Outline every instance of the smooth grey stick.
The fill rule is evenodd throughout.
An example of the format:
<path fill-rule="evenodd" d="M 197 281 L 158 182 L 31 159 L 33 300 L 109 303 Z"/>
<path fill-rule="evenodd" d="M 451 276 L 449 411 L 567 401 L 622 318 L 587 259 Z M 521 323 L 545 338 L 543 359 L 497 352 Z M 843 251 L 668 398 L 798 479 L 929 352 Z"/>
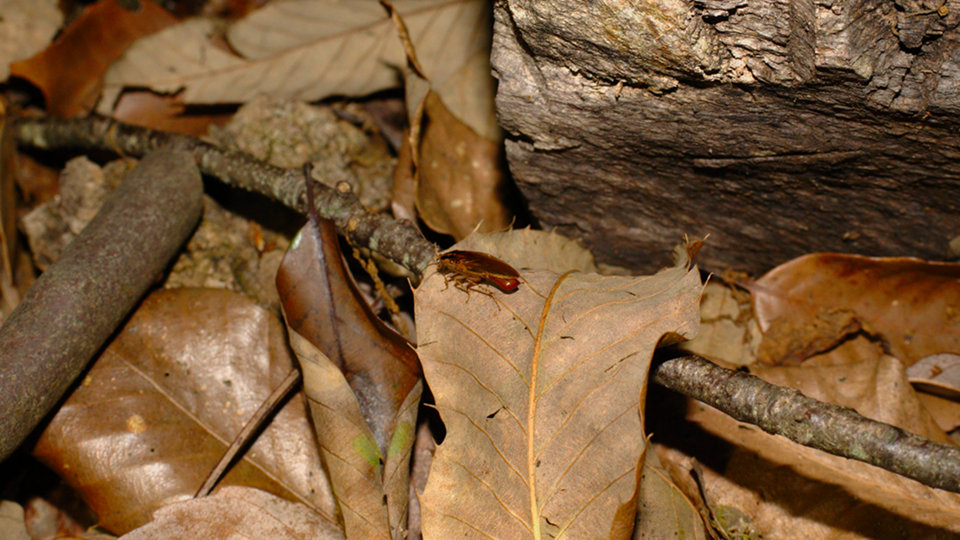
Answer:
<path fill-rule="evenodd" d="M 24 440 L 50 411 L 147 290 L 154 283 L 194 229 L 202 213 L 202 181 L 193 157 L 188 151 L 165 147 L 149 153 L 127 176 L 80 235 L 65 248 L 61 256 L 34 284 L 0 329 L 0 461 L 9 456 Z"/>

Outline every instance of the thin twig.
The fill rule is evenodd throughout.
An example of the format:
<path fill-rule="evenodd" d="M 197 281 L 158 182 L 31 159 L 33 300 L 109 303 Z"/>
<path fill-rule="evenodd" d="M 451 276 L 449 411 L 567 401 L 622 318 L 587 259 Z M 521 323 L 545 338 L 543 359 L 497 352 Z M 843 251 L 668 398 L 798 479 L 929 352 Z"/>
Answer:
<path fill-rule="evenodd" d="M 651 379 L 660 385 L 703 402 L 738 420 L 755 425 L 769 433 L 780 435 L 800 444 L 839 456 L 864 462 L 918 481 L 928 486 L 960 493 L 960 448 L 938 443 L 887 424 L 866 418 L 850 408 L 819 401 L 804 395 L 795 389 L 776 386 L 747 373 L 722 368 L 696 355 L 668 360 L 652 369 Z"/>
<path fill-rule="evenodd" d="M 254 436 L 267 421 L 273 418 L 275 410 L 280 403 L 284 401 L 293 389 L 299 384 L 301 377 L 299 369 L 294 368 L 274 391 L 263 401 L 258 409 L 235 437 L 230 446 L 209 474 L 204 482 L 196 492 L 195 497 L 204 497 L 208 495 L 219 481 L 228 467 L 234 460 L 240 451 L 246 448 L 251 442 Z"/>

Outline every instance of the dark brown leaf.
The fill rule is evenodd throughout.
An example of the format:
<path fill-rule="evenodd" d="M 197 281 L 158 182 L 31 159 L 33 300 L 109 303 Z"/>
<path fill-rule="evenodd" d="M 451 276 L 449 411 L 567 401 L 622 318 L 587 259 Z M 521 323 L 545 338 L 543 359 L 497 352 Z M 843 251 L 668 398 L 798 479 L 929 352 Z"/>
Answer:
<path fill-rule="evenodd" d="M 11 74 L 29 80 L 41 90 L 46 98 L 48 111 L 51 115 L 69 117 L 81 115 L 92 109 L 99 93 L 102 78 L 108 67 L 137 39 L 157 31 L 175 22 L 175 18 L 152 1 L 141 1 L 135 11 L 121 6 L 129 3 L 116 0 L 102 0 L 84 9 L 80 16 L 68 26 L 55 42 L 42 52 L 26 60 L 12 63 Z"/>
<path fill-rule="evenodd" d="M 343 263 L 333 222 L 321 220 L 319 230 L 311 219 L 294 240 L 278 272 L 277 284 L 289 330 L 291 346 L 299 358 L 307 394 L 324 458 L 343 517 L 346 535 L 358 538 L 388 538 L 400 533 L 405 526 L 408 491 L 409 456 L 414 440 L 417 407 L 421 391 L 419 362 L 410 344 L 376 317 L 358 291 Z"/>
<path fill-rule="evenodd" d="M 339 367 L 357 396 L 361 409 L 371 426 L 381 451 L 385 451 L 389 442 L 393 420 L 410 391 L 420 378 L 419 361 L 408 341 L 380 321 L 364 300 L 344 266 L 333 224 L 325 221 L 320 230 L 308 223 L 292 243 L 277 274 L 277 286 L 288 326 L 303 336 Z"/>
<path fill-rule="evenodd" d="M 35 455 L 59 474 L 78 491 L 108 529 L 120 534 L 148 522 L 154 510 L 171 502 L 191 497 L 252 413 L 293 368 L 279 320 L 238 293 L 209 289 L 176 289 L 157 292 L 148 297 L 55 416 L 34 449 Z M 277 415 L 245 456 L 226 476 L 222 483 L 257 487 L 306 504 L 335 524 L 335 510 L 301 396 L 297 395 Z"/>

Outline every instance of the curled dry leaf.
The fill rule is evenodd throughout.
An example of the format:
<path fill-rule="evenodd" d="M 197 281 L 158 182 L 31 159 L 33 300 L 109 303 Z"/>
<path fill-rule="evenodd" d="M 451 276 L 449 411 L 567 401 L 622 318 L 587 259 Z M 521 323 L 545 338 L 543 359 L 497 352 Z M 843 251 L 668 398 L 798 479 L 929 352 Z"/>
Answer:
<path fill-rule="evenodd" d="M 91 110 L 96 102 L 100 89 L 101 79 L 109 66 L 138 38 L 151 34 L 174 23 L 176 18 L 153 2 L 138 2 L 136 10 L 125 7 L 128 3 L 115 0 L 101 0 L 84 9 L 80 16 L 70 24 L 52 45 L 42 52 L 28 59 L 11 65 L 12 74 L 29 80 L 41 90 L 46 98 L 47 110 L 51 115 L 68 117 L 76 116 Z"/>
<path fill-rule="evenodd" d="M 488 288 L 467 293 L 445 283 L 444 277 L 430 269 L 415 294 L 420 359 L 446 429 L 446 437 L 435 454 L 425 492 L 420 496 L 424 537 L 448 538 L 481 534 L 497 538 L 538 538 L 565 535 L 572 538 L 629 537 L 634 527 L 645 443 L 641 405 L 652 351 L 664 335 L 690 337 L 697 331 L 700 284 L 698 270 L 677 266 L 652 276 L 608 277 L 578 272 L 522 271 L 523 284 L 509 296 Z M 536 264 L 534 260 L 505 259 L 517 268 Z M 477 250 L 469 241 L 455 248 Z"/>
<path fill-rule="evenodd" d="M 123 87 L 140 86 L 166 93 L 181 91 L 185 103 L 227 103 L 246 102 L 261 94 L 310 101 L 335 95 L 362 96 L 399 85 L 396 67 L 405 65 L 406 59 L 392 22 L 378 0 L 355 0 L 347 3 L 331 0 L 304 0 L 292 2 L 273 2 L 255 11 L 229 28 L 227 40 L 240 57 L 213 44 L 210 37 L 216 32 L 210 20 L 191 19 L 138 42 L 110 70 L 105 79 L 105 91 L 99 112 L 108 114 Z M 428 77 L 455 115 L 482 134 L 493 114 L 494 85 L 489 64 L 491 17 L 489 2 L 478 0 L 402 0 L 393 3 L 404 18 Z"/>
<path fill-rule="evenodd" d="M 54 417 L 36 445 L 33 453 L 76 489 L 108 529 L 121 534 L 149 521 L 153 511 L 174 501 L 190 498 L 253 412 L 293 368 L 279 320 L 240 294 L 214 289 L 177 289 L 158 291 L 148 297 Z M 329 523 L 335 523 L 336 509 L 322 467 L 302 397 L 297 395 L 279 412 L 244 457 L 228 473 L 222 483 L 253 486 L 305 503 Z"/>
<path fill-rule="evenodd" d="M 419 363 L 410 344 L 376 317 L 359 293 L 343 263 L 334 226 L 329 220 L 320 220 L 319 230 L 311 219 L 294 239 L 277 276 L 277 283 L 290 336 L 290 343 L 300 362 L 304 383 L 322 453 L 341 512 L 346 536 L 358 538 L 391 538 L 405 528 L 409 490 L 409 460 L 414 439 L 417 409 L 422 389 Z"/>
<path fill-rule="evenodd" d="M 853 531 L 868 538 L 895 528 L 904 531 L 902 537 L 922 537 L 933 527 L 960 534 L 960 495 L 924 486 L 917 482 L 866 464 L 830 455 L 763 432 L 759 428 L 741 423 L 707 406 L 691 400 L 688 417 L 711 433 L 735 445 L 734 455 L 724 470 L 722 479 L 710 474 L 704 485 L 709 502 L 736 506 L 755 518 L 765 537 L 840 537 L 839 531 Z M 903 366 L 895 358 L 887 357 L 846 365 L 751 368 L 753 373 L 771 383 L 796 388 L 817 399 L 855 408 L 863 415 L 945 443 L 950 442 L 919 402 L 907 380 Z"/>
<path fill-rule="evenodd" d="M 431 229 L 461 239 L 478 227 L 483 232 L 503 230 L 510 225 L 511 215 L 505 200 L 505 162 L 502 143 L 482 137 L 450 113 L 437 94 L 430 91 L 424 101 L 424 118 L 419 140 L 410 147 L 411 152 L 417 152 L 416 183 L 417 187 L 416 204 L 420 216 Z"/>
<path fill-rule="evenodd" d="M 404 211 L 410 212 L 409 197 L 413 196 L 420 216 L 432 230 L 461 239 L 474 230 L 489 232 L 507 229 L 511 220 L 511 210 L 506 203 L 505 163 L 501 133 L 491 107 L 492 101 L 478 103 L 477 111 L 486 115 L 478 115 L 478 120 L 485 120 L 483 127 L 469 123 L 448 108 L 452 95 L 439 93 L 437 82 L 421 68 L 417 50 L 402 16 L 388 2 L 384 2 L 398 30 L 408 61 L 404 74 L 407 114 L 409 126 L 401 151 L 400 165 L 395 174 L 395 205 Z M 485 88 L 484 81 L 489 81 L 488 72 L 483 72 L 471 88 Z M 465 71 L 461 79 L 469 79 Z"/>
<path fill-rule="evenodd" d="M 211 496 L 179 502 L 159 509 L 151 522 L 121 537 L 124 540 L 165 540 L 175 538 L 183 539 L 228 540 L 239 538 L 254 538 L 276 540 L 340 540 L 344 538 L 341 530 L 304 505 L 284 500 L 266 492 L 250 488 L 232 486 L 223 488 Z"/>
<path fill-rule="evenodd" d="M 767 354 L 768 363 L 786 358 L 801 360 L 810 354 L 823 350 L 862 326 L 864 331 L 882 338 L 892 354 L 909 366 L 921 358 L 938 353 L 960 353 L 960 265 L 928 262 L 912 258 L 874 258 L 852 255 L 826 253 L 803 256 L 777 267 L 749 286 L 753 294 L 757 319 L 766 336 L 760 350 L 779 350 L 776 354 Z M 766 343 L 770 331 L 779 336 L 779 344 L 793 342 L 792 346 L 782 347 L 775 343 Z M 818 346 L 810 348 L 811 340 L 820 341 Z"/>

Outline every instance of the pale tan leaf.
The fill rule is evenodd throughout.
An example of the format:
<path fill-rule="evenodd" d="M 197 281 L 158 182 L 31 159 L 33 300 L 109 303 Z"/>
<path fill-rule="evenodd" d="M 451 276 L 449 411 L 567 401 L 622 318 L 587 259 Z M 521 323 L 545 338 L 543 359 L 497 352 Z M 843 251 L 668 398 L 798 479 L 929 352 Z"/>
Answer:
<path fill-rule="evenodd" d="M 383 456 L 354 393 L 340 369 L 304 337 L 288 326 L 291 346 L 299 358 L 304 380 L 304 390 L 308 398 L 315 426 L 336 498 L 341 508 L 346 534 L 351 538 L 393 538 L 392 533 L 406 526 L 406 513 L 408 501 L 409 458 L 414 439 L 417 408 L 422 390 L 422 383 L 417 382 L 398 411 L 387 455 Z"/>
<path fill-rule="evenodd" d="M 154 292 L 143 303 L 56 414 L 33 449 L 36 456 L 67 480 L 99 516 L 102 525 L 115 532 L 126 532 L 149 521 L 152 511 L 173 501 L 190 498 L 261 403 L 294 367 L 279 319 L 239 293 L 212 289 L 176 289 Z M 227 474 L 222 483 L 255 486 L 307 504 L 333 524 L 337 511 L 322 466 L 302 396 L 295 396 L 281 409 L 245 455 Z"/>
<path fill-rule="evenodd" d="M 239 538 L 281 540 L 339 540 L 344 538 L 342 531 L 302 504 L 286 501 L 266 492 L 251 488 L 239 487 L 227 487 L 210 496 L 172 504 L 157 511 L 153 521 L 121 537 L 124 540 L 157 540 L 180 539 L 231 540 Z"/>
<path fill-rule="evenodd" d="M 186 103 L 245 102 L 260 94 L 310 101 L 334 95 L 360 96 L 399 85 L 396 67 L 405 65 L 405 55 L 392 22 L 378 0 L 355 0 L 347 3 L 330 0 L 295 0 L 271 2 L 230 27 L 227 38 L 240 57 L 211 45 L 212 22 L 193 19 L 137 42 L 108 72 L 105 82 L 105 98 L 99 112 L 108 112 L 120 88 L 140 85 L 162 92 L 182 91 Z M 451 110 L 476 131 L 492 139 L 491 130 L 494 85 L 489 64 L 491 8 L 484 0 L 407 0 L 394 3 L 406 23 L 429 80 Z"/>
<path fill-rule="evenodd" d="M 960 535 L 960 495 L 924 486 L 917 482 L 863 463 L 831 455 L 764 433 L 758 428 L 741 423 L 703 404 L 692 403 L 688 416 L 708 431 L 739 447 L 724 472 L 725 482 L 738 483 L 754 494 L 753 504 L 779 506 L 779 514 L 766 507 L 757 524 L 769 535 L 772 520 L 779 521 L 777 527 L 794 534 L 798 526 L 785 524 L 784 519 L 813 520 L 846 530 L 872 531 L 868 517 L 884 515 L 884 522 L 922 528 L 918 524 L 946 529 Z M 751 368 L 752 372 L 771 383 L 797 388 L 814 398 L 854 408 L 863 415 L 945 443 L 950 441 L 919 403 L 899 361 L 887 355 L 878 361 L 870 360 L 856 364 L 821 366 Z M 731 505 L 729 486 L 706 483 L 711 500 Z M 739 507 L 752 516 L 753 508 Z"/>
<path fill-rule="evenodd" d="M 636 540 L 651 540 L 683 538 L 698 540 L 705 540 L 707 536 L 703 521 L 697 509 L 678 486 L 671 480 L 669 472 L 662 466 L 656 451 L 650 447 L 645 455 L 641 485 L 640 500 L 637 515 L 637 524 L 632 537 Z"/>
<path fill-rule="evenodd" d="M 641 406 L 652 351 L 664 335 L 690 337 L 697 331 L 700 282 L 697 270 L 677 266 L 652 276 L 610 277 L 578 272 L 523 271 L 520 289 L 509 295 L 485 286 L 468 294 L 452 286 L 445 289 L 445 278 L 430 270 L 415 294 L 420 358 L 447 433 L 437 450 L 421 501 L 424 538 L 476 537 L 517 538 L 565 536 L 570 538 L 629 537 L 633 530 L 645 441 Z M 522 267 L 523 261 L 508 261 Z"/>
<path fill-rule="evenodd" d="M 63 17 L 56 0 L 4 0 L 0 5 L 0 36 L 4 36 L 0 41 L 0 81 L 5 81 L 10 74 L 9 65 L 15 61 L 29 57 L 45 47 L 56 33 L 63 21 Z"/>
<path fill-rule="evenodd" d="M 14 501 L 6 500 L 0 501 L 0 538 L 11 540 L 30 540 L 31 537 L 27 530 L 25 522 L 24 510 L 22 506 Z"/>
<path fill-rule="evenodd" d="M 917 391 L 917 396 L 921 403 L 942 430 L 948 433 L 955 431 L 960 425 L 960 404 L 956 401 L 948 399 L 921 391 Z"/>

